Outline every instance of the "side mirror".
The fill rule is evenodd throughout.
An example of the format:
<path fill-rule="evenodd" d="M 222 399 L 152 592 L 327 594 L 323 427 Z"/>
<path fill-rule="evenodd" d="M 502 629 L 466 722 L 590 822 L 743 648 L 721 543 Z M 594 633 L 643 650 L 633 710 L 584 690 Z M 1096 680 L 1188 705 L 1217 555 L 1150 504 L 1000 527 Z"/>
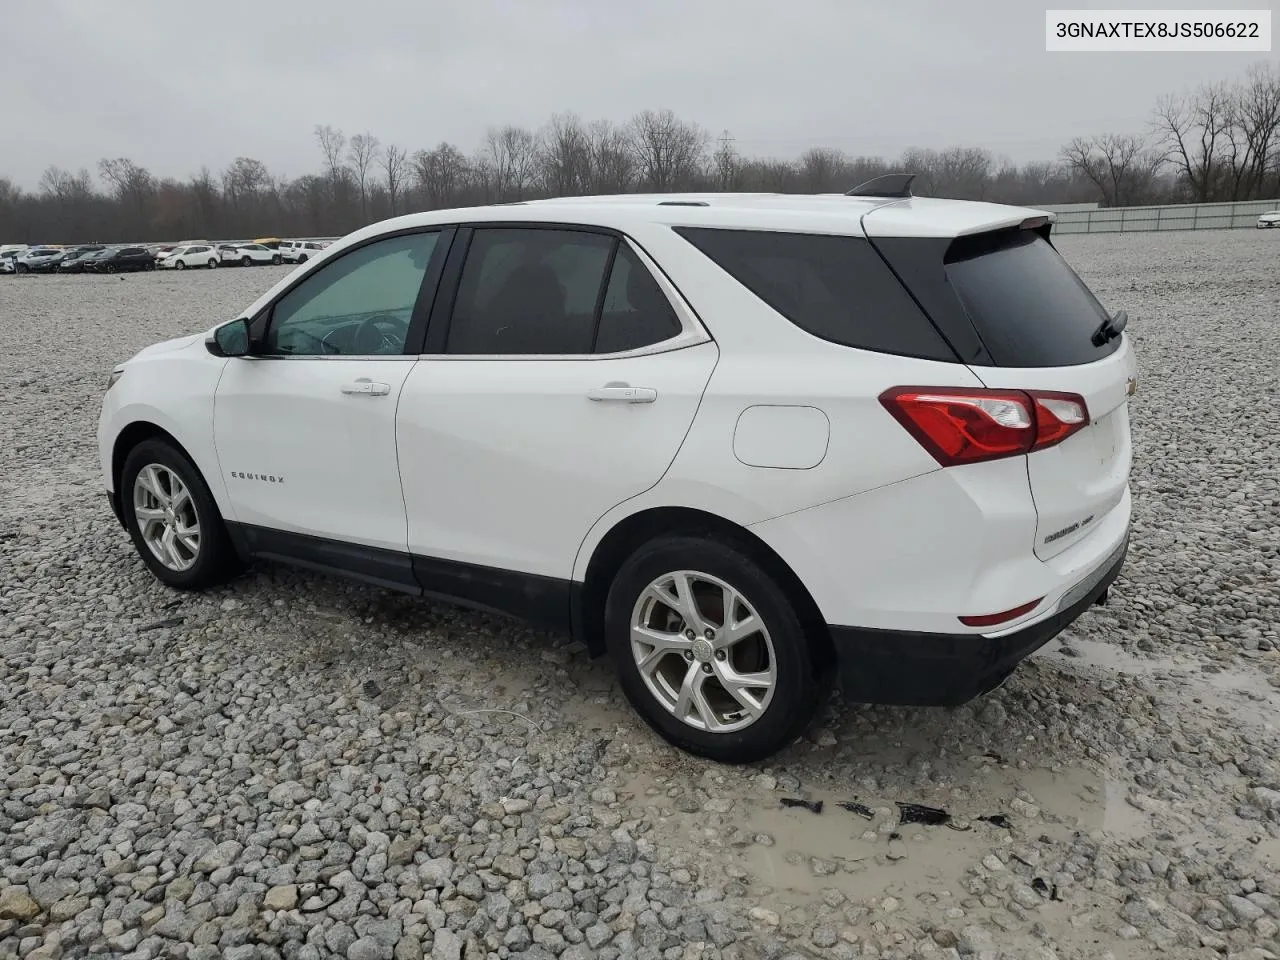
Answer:
<path fill-rule="evenodd" d="M 238 357 L 248 355 L 250 345 L 248 319 L 241 318 L 218 327 L 206 340 L 206 347 L 212 355 L 222 357 Z"/>

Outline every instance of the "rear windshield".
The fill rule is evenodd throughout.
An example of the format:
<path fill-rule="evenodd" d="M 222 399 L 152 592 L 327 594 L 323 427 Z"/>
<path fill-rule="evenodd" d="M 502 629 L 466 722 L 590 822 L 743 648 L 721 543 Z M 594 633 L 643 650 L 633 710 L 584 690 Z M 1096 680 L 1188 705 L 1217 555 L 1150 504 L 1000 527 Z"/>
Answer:
<path fill-rule="evenodd" d="M 957 357 L 867 240 L 853 237 L 762 231 L 677 227 L 676 231 L 782 316 L 814 336 L 837 344 L 884 353 L 955 362 Z"/>
<path fill-rule="evenodd" d="M 1092 336 L 1109 314 L 1052 245 L 1038 233 L 1026 229 L 962 238 L 951 245 L 944 260 L 946 275 L 996 365 L 1020 367 L 1065 366 L 1097 361 L 1119 347 L 1119 337 L 1098 348 L 1092 344 Z"/>

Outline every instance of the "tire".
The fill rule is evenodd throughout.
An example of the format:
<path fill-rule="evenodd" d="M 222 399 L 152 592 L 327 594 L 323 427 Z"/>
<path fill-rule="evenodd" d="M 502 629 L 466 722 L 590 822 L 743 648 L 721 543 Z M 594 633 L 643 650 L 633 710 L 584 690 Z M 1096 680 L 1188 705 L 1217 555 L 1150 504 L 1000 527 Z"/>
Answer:
<path fill-rule="evenodd" d="M 796 608 L 780 584 L 742 549 L 730 543 L 704 537 L 664 536 L 642 545 L 619 569 L 610 588 L 605 608 L 605 638 L 625 695 L 646 722 L 667 741 L 688 752 L 720 762 L 738 764 L 766 759 L 795 741 L 811 723 L 823 701 L 828 682 L 818 664 Z M 652 599 L 651 587 L 659 584 L 668 597 L 675 577 L 687 577 L 707 634 L 667 633 L 679 622 L 690 625 L 675 609 Z M 736 592 L 735 617 L 747 610 L 763 624 L 764 630 L 744 633 L 740 642 L 723 648 L 725 616 L 716 609 L 725 586 Z M 756 692 L 743 694 L 759 713 L 751 719 L 742 699 L 731 696 L 721 679 L 750 672 L 764 677 L 772 670 L 771 685 L 750 685 Z M 661 647 L 680 647 L 662 655 L 659 645 L 637 648 L 632 639 L 633 623 L 649 630 L 648 636 L 666 635 Z M 681 719 L 680 688 L 692 681 L 697 683 L 701 701 L 684 705 L 695 717 Z M 713 732 L 706 716 L 727 729 Z M 639 661 L 647 659 L 652 666 L 642 673 Z"/>
<path fill-rule="evenodd" d="M 300 255 L 297 261 L 300 264 L 305 263 L 308 258 L 305 254 Z"/>
<path fill-rule="evenodd" d="M 282 261 L 281 255 L 277 254 L 273 255 L 271 261 L 272 265 L 281 265 Z"/>
<path fill-rule="evenodd" d="M 107 264 L 104 268 L 106 273 L 111 274 L 115 273 L 117 268 L 112 264 Z"/>
<path fill-rule="evenodd" d="M 15 274 L 22 274 L 29 273 L 30 269 L 27 265 L 23 264 L 17 264 L 15 268 Z"/>
<path fill-rule="evenodd" d="M 218 267 L 218 260 L 215 258 L 211 258 L 207 265 L 209 269 L 214 269 Z"/>
<path fill-rule="evenodd" d="M 249 267 L 253 265 L 253 262 L 251 258 L 247 256 L 242 257 L 240 262 L 243 267 Z"/>
<path fill-rule="evenodd" d="M 175 269 L 180 270 L 186 270 L 186 265 L 185 261 L 181 259 L 177 261 L 176 260 Z"/>
<path fill-rule="evenodd" d="M 138 554 L 158 580 L 173 588 L 197 590 L 223 583 L 240 570 L 242 565 L 230 541 L 224 521 L 199 471 L 184 454 L 166 440 L 148 439 L 135 446 L 126 457 L 121 474 L 118 494 L 126 525 Z M 163 561 L 148 541 L 148 537 L 165 536 L 155 528 L 168 526 L 168 520 L 144 518 L 147 527 L 145 535 L 137 513 L 138 509 L 155 509 L 158 514 L 164 511 L 163 501 L 155 499 L 144 490 L 139 492 L 139 476 L 145 469 L 152 478 L 177 477 L 187 494 L 170 514 L 189 531 L 194 517 L 196 534 L 195 549 L 191 548 L 190 539 L 172 538 L 172 562 Z M 160 490 L 167 490 L 162 480 Z"/>

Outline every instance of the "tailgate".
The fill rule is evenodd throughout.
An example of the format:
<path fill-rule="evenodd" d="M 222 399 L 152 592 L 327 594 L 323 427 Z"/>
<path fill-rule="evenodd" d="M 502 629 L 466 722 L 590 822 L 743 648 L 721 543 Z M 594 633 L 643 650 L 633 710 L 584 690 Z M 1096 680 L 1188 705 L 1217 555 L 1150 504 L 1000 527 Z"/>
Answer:
<path fill-rule="evenodd" d="M 1127 486 L 1132 456 L 1128 412 L 1128 384 L 1135 375 L 1134 354 L 1126 338 L 1120 350 L 1093 364 L 1053 368 L 975 368 L 975 372 L 987 386 L 1075 393 L 1084 398 L 1089 414 L 1089 424 L 1060 443 L 1027 455 L 1028 476 L 1037 513 L 1035 554 L 1046 561 L 1088 536 L 1098 522 L 1120 502 Z"/>
<path fill-rule="evenodd" d="M 1029 219 L 1012 228 L 993 221 L 992 229 L 943 239 L 874 237 L 875 244 L 976 376 L 987 388 L 1074 394 L 1085 400 L 1089 423 L 1058 442 L 1031 451 L 1026 458 L 1029 481 L 1037 513 L 1035 554 L 1045 561 L 1085 538 L 1124 496 L 1131 462 L 1127 393 L 1137 366 L 1129 338 L 1110 328 L 1111 316 L 1051 244 L 1045 219 Z M 864 219 L 869 228 L 880 212 L 879 208 Z"/>

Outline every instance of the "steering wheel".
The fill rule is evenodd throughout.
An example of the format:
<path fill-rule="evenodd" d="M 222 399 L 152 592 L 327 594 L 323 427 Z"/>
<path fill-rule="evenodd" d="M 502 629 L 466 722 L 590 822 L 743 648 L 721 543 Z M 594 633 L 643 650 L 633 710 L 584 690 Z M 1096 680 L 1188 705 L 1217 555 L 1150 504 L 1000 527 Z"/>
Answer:
<path fill-rule="evenodd" d="M 328 342 L 327 335 L 323 339 L 301 329 L 293 329 L 289 331 L 293 335 L 301 335 L 319 346 L 321 354 L 335 354 L 341 352 L 339 349 Z"/>
<path fill-rule="evenodd" d="M 385 313 L 371 316 L 362 321 L 357 328 L 353 337 L 353 350 L 356 355 L 376 355 L 397 354 L 402 351 L 407 331 L 407 323 L 391 314 Z"/>

